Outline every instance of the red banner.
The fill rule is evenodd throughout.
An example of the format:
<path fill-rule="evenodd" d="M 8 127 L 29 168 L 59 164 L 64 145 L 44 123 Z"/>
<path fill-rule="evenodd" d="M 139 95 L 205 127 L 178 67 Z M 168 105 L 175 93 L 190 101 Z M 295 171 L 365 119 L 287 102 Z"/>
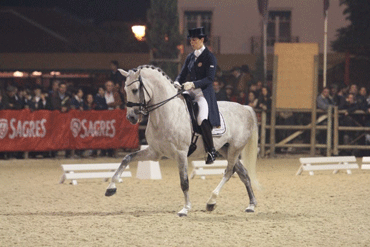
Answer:
<path fill-rule="evenodd" d="M 127 148 L 131 149 L 138 148 L 139 143 L 138 136 L 138 125 L 132 125 L 126 119 L 126 110 L 98 111 L 82 111 L 72 110 L 66 113 L 62 113 L 58 111 L 53 111 L 41 110 L 32 112 L 29 110 L 0 110 L 0 152 L 9 151 L 38 151 L 61 150 L 69 149 L 73 150 L 80 149 L 90 149 Z"/>

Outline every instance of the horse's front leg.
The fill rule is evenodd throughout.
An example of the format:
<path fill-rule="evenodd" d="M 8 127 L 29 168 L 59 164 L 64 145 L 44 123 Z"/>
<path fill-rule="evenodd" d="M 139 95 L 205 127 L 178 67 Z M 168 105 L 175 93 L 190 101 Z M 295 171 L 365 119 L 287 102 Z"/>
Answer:
<path fill-rule="evenodd" d="M 183 216 L 187 216 L 188 212 L 191 208 L 191 205 L 189 197 L 189 189 L 188 170 L 187 172 L 188 165 L 187 156 L 187 152 L 179 152 L 177 159 L 180 178 L 180 180 L 181 188 L 183 192 L 185 200 L 185 204 L 183 208 L 183 209 L 178 212 L 178 216 L 183 217 Z"/>
<path fill-rule="evenodd" d="M 119 167 L 116 171 L 111 180 L 111 182 L 108 187 L 106 191 L 105 196 L 111 196 L 115 194 L 117 190 L 116 185 L 117 182 L 119 182 L 119 179 L 122 173 L 128 165 L 130 162 L 135 161 L 157 160 L 158 159 L 156 154 L 149 146 L 148 148 L 132 153 L 129 154 L 124 157 Z"/>

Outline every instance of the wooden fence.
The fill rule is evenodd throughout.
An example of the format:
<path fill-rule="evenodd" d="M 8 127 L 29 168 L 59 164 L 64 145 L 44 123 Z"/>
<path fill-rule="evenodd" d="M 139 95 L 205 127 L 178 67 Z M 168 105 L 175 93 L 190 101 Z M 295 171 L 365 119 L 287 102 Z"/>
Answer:
<path fill-rule="evenodd" d="M 277 148 L 284 148 L 309 149 L 310 155 L 312 156 L 316 154 L 318 149 L 324 150 L 320 153 L 328 156 L 339 155 L 341 150 L 352 150 L 357 149 L 366 150 L 370 150 L 370 145 L 365 145 L 359 142 L 364 139 L 366 134 L 370 132 L 370 127 L 366 127 L 360 122 L 353 120 L 353 126 L 346 126 L 340 125 L 339 119 L 345 115 L 346 111 L 344 110 L 338 110 L 338 107 L 330 107 L 328 111 L 318 110 L 316 111 L 317 115 L 316 122 L 312 121 L 306 124 L 296 125 L 280 125 L 276 124 L 276 121 L 269 121 L 269 112 L 265 111 L 257 110 L 256 111 L 259 116 L 260 142 L 259 140 L 260 150 L 260 156 L 265 157 L 269 155 L 274 156 Z M 272 136 L 268 133 L 277 133 L 286 130 L 295 131 L 282 140 L 276 141 L 275 136 Z M 310 110 L 303 110 L 293 109 L 285 110 L 279 109 L 276 113 L 289 111 L 295 114 L 304 114 L 308 115 L 312 114 Z M 317 131 L 322 132 L 321 135 L 326 132 L 326 143 L 318 143 L 316 136 Z M 343 135 L 344 131 L 350 133 L 352 138 L 349 143 L 345 143 L 339 138 Z M 303 138 L 303 140 L 293 142 L 297 137 L 302 135 L 309 130 L 310 138 Z M 351 114 L 351 116 L 357 116 L 366 117 L 367 114 L 363 111 L 358 110 Z M 307 117 L 306 119 L 311 119 L 311 117 Z"/>

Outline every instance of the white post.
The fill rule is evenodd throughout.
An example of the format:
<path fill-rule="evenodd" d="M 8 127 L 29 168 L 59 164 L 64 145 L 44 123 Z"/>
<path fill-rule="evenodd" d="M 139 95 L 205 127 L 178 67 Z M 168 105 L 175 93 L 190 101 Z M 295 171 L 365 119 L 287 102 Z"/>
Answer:
<path fill-rule="evenodd" d="M 328 19 L 328 10 L 326 10 L 325 13 L 324 30 L 324 46 L 323 70 L 323 87 L 326 87 L 327 81 L 327 37 Z"/>
<path fill-rule="evenodd" d="M 263 49 L 264 67 L 264 84 L 267 85 L 267 19 L 265 16 L 263 19 Z"/>

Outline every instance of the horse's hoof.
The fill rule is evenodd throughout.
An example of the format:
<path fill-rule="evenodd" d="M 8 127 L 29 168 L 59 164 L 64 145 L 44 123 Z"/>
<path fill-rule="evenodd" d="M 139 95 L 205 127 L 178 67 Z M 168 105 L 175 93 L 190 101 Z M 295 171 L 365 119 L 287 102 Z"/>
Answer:
<path fill-rule="evenodd" d="M 180 217 L 186 217 L 188 215 L 185 213 L 178 213 L 177 215 Z"/>
<path fill-rule="evenodd" d="M 255 209 L 254 205 L 252 205 L 248 206 L 245 210 L 245 212 L 250 213 L 254 213 L 255 212 L 254 207 Z"/>
<path fill-rule="evenodd" d="M 207 204 L 206 209 L 208 211 L 214 211 L 216 207 L 216 204 Z"/>
<path fill-rule="evenodd" d="M 117 190 L 116 188 L 109 188 L 111 189 L 107 189 L 105 195 L 106 196 L 111 196 L 115 194 Z"/>

